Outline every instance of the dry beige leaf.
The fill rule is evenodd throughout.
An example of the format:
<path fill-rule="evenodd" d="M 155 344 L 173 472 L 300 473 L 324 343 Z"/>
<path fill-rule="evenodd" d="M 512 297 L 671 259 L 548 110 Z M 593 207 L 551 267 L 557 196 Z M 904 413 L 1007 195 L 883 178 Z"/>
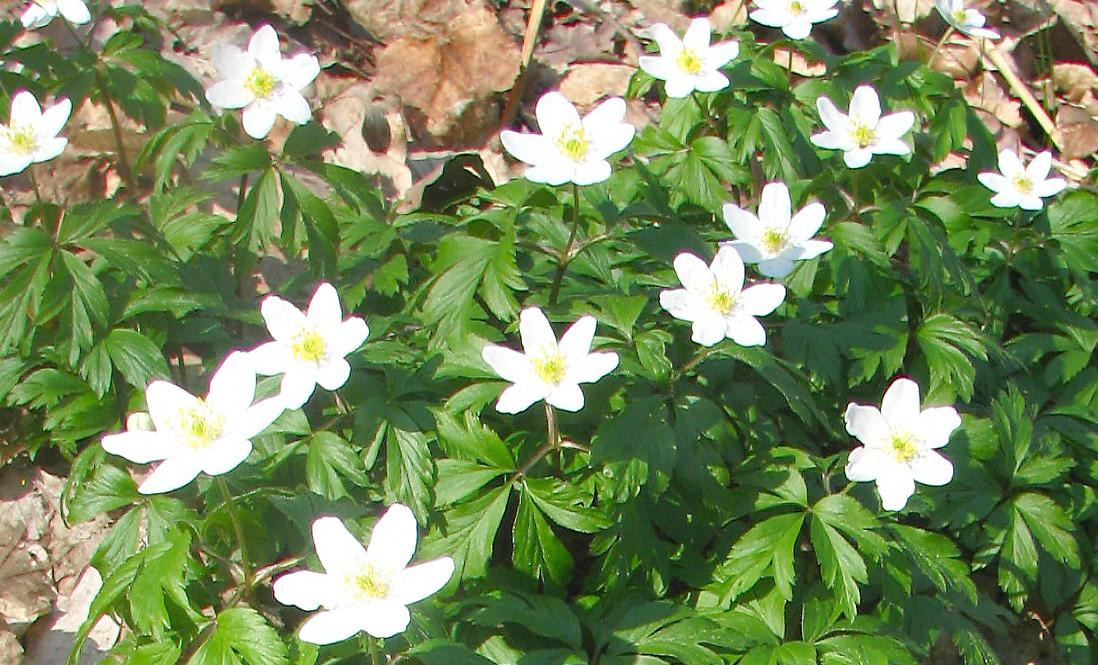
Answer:
<path fill-rule="evenodd" d="M 713 31 L 719 33 L 729 32 L 738 27 L 748 23 L 748 15 L 749 3 L 744 0 L 728 0 L 714 7 L 709 17 Z"/>
<path fill-rule="evenodd" d="M 324 151 L 323 156 L 326 161 L 380 177 L 382 190 L 386 197 L 402 199 L 412 185 L 412 176 L 407 164 L 407 132 L 395 102 L 378 100 L 374 87 L 367 83 L 358 83 L 326 102 L 320 112 L 320 122 L 327 128 L 339 134 L 342 139 L 340 145 Z M 362 129 L 368 108 L 380 110 L 388 126 L 389 144 L 386 152 L 374 152 L 366 142 Z"/>
<path fill-rule="evenodd" d="M 934 0 L 873 0 L 873 4 L 876 9 L 893 14 L 898 13 L 901 22 L 911 24 L 929 15 L 934 9 Z"/>
<path fill-rule="evenodd" d="M 639 27 L 645 27 L 658 22 L 666 24 L 672 28 L 676 33 L 681 34 L 685 31 L 690 22 L 690 18 L 681 11 L 681 3 L 670 2 L 669 0 L 629 0 L 631 4 L 638 10 L 642 17 Z"/>
<path fill-rule="evenodd" d="M 8 630 L 0 630 L 0 663 L 5 663 L 9 665 L 21 665 L 23 658 L 23 650 L 16 636 Z"/>
<path fill-rule="evenodd" d="M 1020 113 L 1021 103 L 1005 93 L 995 76 L 987 72 L 983 72 L 974 78 L 965 85 L 962 92 L 966 100 L 988 124 L 990 129 L 993 133 L 997 131 L 999 123 L 1014 128 L 1020 127 L 1023 121 Z"/>
<path fill-rule="evenodd" d="M 809 62 L 802 53 L 793 49 L 792 56 L 792 65 L 791 69 L 794 74 L 805 77 L 816 77 L 824 75 L 827 70 L 826 65 L 821 62 Z M 774 48 L 773 57 L 774 62 L 784 68 L 790 69 L 790 49 Z"/>
<path fill-rule="evenodd" d="M 379 89 L 390 91 L 400 96 L 403 103 L 420 111 L 424 115 L 426 131 L 437 137 L 445 135 L 453 129 L 458 118 L 468 114 L 469 107 L 483 106 L 484 100 L 491 94 L 509 89 L 513 85 L 519 69 L 519 50 L 512 37 L 502 31 L 494 14 L 484 5 L 476 4 L 441 31 L 427 38 L 401 37 L 384 48 L 378 58 L 376 83 Z"/>
<path fill-rule="evenodd" d="M 1093 98 L 1093 93 L 1098 92 L 1098 76 L 1092 68 L 1085 64 L 1079 63 L 1058 63 L 1053 65 L 1053 80 L 1056 86 L 1071 103 L 1080 104 L 1090 94 Z"/>
<path fill-rule="evenodd" d="M 1065 104 L 1060 107 L 1056 117 L 1056 128 L 1061 137 L 1062 157 L 1069 160 L 1077 158 L 1093 158 L 1098 151 L 1098 120 L 1083 109 L 1072 105 Z"/>
<path fill-rule="evenodd" d="M 580 63 L 572 66 L 560 84 L 560 92 L 570 99 L 576 105 L 582 107 L 590 106 L 604 97 L 613 96 L 624 97 L 630 79 L 635 69 L 627 65 L 604 63 Z"/>
<path fill-rule="evenodd" d="M 404 37 L 424 39 L 447 31 L 449 25 L 468 12 L 481 5 L 480 1 L 462 0 L 344 0 L 343 4 L 350 15 L 376 38 L 386 43 Z"/>

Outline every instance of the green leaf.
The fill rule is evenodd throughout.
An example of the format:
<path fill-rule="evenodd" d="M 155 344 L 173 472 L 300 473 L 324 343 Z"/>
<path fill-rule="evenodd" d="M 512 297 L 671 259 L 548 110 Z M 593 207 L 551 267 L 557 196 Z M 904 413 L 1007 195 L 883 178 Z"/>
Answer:
<path fill-rule="evenodd" d="M 494 540 L 508 502 L 511 486 L 505 485 L 501 487 L 491 489 L 472 501 L 458 505 L 444 514 L 444 520 L 429 535 L 424 545 L 421 555 L 424 559 L 440 556 L 450 556 L 454 559 L 456 570 L 455 579 L 469 579 L 483 576 L 492 553 Z"/>
<path fill-rule="evenodd" d="M 665 490 L 670 482 L 676 460 L 676 443 L 673 429 L 666 423 L 667 415 L 666 408 L 659 397 L 651 397 L 631 402 L 623 412 L 601 424 L 592 439 L 591 465 L 607 464 L 621 484 L 623 496 L 635 494 L 642 486 L 648 486 L 650 492 L 657 496 Z"/>
<path fill-rule="evenodd" d="M 966 353 L 986 361 L 987 355 L 980 337 L 969 325 L 946 313 L 937 313 L 924 318 L 916 332 L 916 340 L 926 359 L 931 370 L 931 382 L 928 392 L 934 392 L 945 386 L 953 388 L 963 400 L 971 400 L 976 371 Z"/>
<path fill-rule="evenodd" d="M 98 466 L 91 478 L 77 485 L 72 496 L 66 503 L 66 518 L 73 522 L 81 522 L 91 520 L 97 516 L 138 502 L 142 496 L 137 492 L 136 484 L 127 472 L 113 465 L 104 463 Z"/>
<path fill-rule="evenodd" d="M 251 250 L 257 252 L 265 251 L 274 238 L 280 208 L 277 171 L 268 167 L 262 174 L 254 186 L 250 188 L 242 203 L 234 227 L 234 242 L 247 241 L 247 247 Z"/>
<path fill-rule="evenodd" d="M 421 432 L 410 432 L 393 427 L 389 427 L 386 434 L 386 466 L 389 489 L 398 500 L 411 508 L 421 519 L 427 515 L 432 503 L 432 487 L 434 483 L 435 469 L 428 443 L 427 435 Z"/>
<path fill-rule="evenodd" d="M 594 533 L 611 525 L 612 521 L 596 510 L 588 506 L 592 499 L 578 488 L 568 483 L 549 478 L 524 478 L 523 484 L 531 499 L 546 516 L 561 526 L 583 533 Z"/>
<path fill-rule="evenodd" d="M 165 543 L 166 547 L 155 556 L 147 555 L 143 567 L 135 579 L 129 594 L 131 617 L 136 628 L 144 633 L 159 637 L 169 630 L 179 631 L 182 627 L 180 619 L 169 614 L 164 600 L 170 599 L 175 607 L 183 610 L 192 623 L 203 619 L 202 615 L 192 608 L 185 589 L 185 574 L 188 563 L 191 540 L 188 530 L 174 529 Z"/>
<path fill-rule="evenodd" d="M 839 596 L 843 613 L 852 620 L 857 614 L 857 606 L 861 599 L 858 583 L 868 583 L 868 572 L 863 558 L 837 530 L 814 514 L 810 524 L 810 537 L 817 559 L 820 564 L 825 585 Z"/>
<path fill-rule="evenodd" d="M 515 519 L 512 557 L 515 568 L 535 579 L 543 580 L 548 584 L 559 588 L 565 586 L 571 578 L 573 563 L 572 557 L 556 535 L 537 506 L 531 499 L 530 491 L 522 491 Z"/>
<path fill-rule="evenodd" d="M 215 629 L 208 639 L 197 649 L 188 663 L 192 665 L 220 665 L 242 661 L 250 665 L 289 665 L 288 650 L 276 631 L 258 611 L 245 607 L 236 607 L 221 611 L 214 620 Z"/>
<path fill-rule="evenodd" d="M 771 517 L 751 527 L 735 544 L 719 570 L 720 586 L 723 598 L 734 599 L 752 587 L 764 576 L 769 573 L 784 598 L 791 599 L 796 577 L 794 571 L 794 551 L 805 517 L 805 513 L 788 513 Z"/>
<path fill-rule="evenodd" d="M 503 623 L 515 623 L 523 626 L 534 634 L 554 640 L 578 650 L 582 645 L 582 634 L 579 620 L 566 603 L 557 598 L 542 595 L 522 594 L 516 592 L 498 591 L 479 598 L 475 601 L 480 607 L 471 615 L 472 623 L 490 628 Z"/>
<path fill-rule="evenodd" d="M 327 431 L 315 432 L 309 439 L 306 463 L 306 481 L 310 490 L 333 500 L 349 495 L 342 480 L 347 480 L 359 487 L 369 486 L 369 480 L 362 459 L 351 444 L 336 434 Z"/>
<path fill-rule="evenodd" d="M 170 371 L 160 349 L 141 333 L 133 330 L 119 328 L 112 331 L 105 339 L 104 345 L 114 365 L 132 386 L 142 388 L 155 379 L 170 378 Z"/>
<path fill-rule="evenodd" d="M 1039 543 L 1046 551 L 1059 561 L 1076 569 L 1080 566 L 1078 546 L 1072 533 L 1077 527 L 1060 506 L 1047 496 L 1032 492 L 1024 492 L 1013 499 L 1014 509 L 1020 514 Z"/>

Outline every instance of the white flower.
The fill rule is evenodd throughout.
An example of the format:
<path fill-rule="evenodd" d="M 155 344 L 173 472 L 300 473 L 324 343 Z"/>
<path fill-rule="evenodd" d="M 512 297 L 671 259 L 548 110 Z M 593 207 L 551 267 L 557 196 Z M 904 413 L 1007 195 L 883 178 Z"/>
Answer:
<path fill-rule="evenodd" d="M 290 58 L 282 58 L 278 37 L 271 25 L 265 25 L 254 33 L 245 52 L 232 44 L 219 44 L 213 48 L 212 60 L 222 79 L 206 90 L 206 98 L 216 107 L 231 109 L 243 108 L 243 127 L 250 137 L 261 139 L 268 135 L 278 115 L 298 124 L 306 124 L 311 116 L 310 106 L 300 91 L 311 83 L 319 73 L 319 63 L 315 56 L 303 53 Z"/>
<path fill-rule="evenodd" d="M 623 121 L 626 109 L 624 99 L 612 98 L 605 101 L 581 119 L 575 107 L 568 99 L 558 92 L 549 92 L 540 98 L 536 107 L 536 115 L 541 134 L 524 134 L 508 130 L 503 131 L 500 136 L 503 146 L 515 157 L 531 166 L 524 174 L 529 180 L 555 185 L 572 182 L 578 185 L 592 184 L 606 180 L 612 172 L 607 157 L 629 145 L 635 133 L 635 127 Z"/>
<path fill-rule="evenodd" d="M 528 307 L 521 312 L 519 324 L 523 353 L 499 345 L 486 345 L 482 351 L 482 358 L 498 375 L 514 384 L 503 391 L 495 407 L 502 413 L 519 413 L 540 400 L 567 411 L 579 411 L 584 405 L 584 396 L 578 384 L 596 382 L 618 366 L 618 354 L 611 352 L 590 353 L 597 321 L 591 316 L 583 316 L 567 329 L 558 343 L 548 320 L 538 307 Z"/>
<path fill-rule="evenodd" d="M 415 518 L 408 507 L 393 503 L 376 523 L 366 549 L 336 517 L 323 517 L 313 521 L 312 532 L 316 552 L 325 572 L 295 571 L 280 576 L 273 583 L 274 596 L 279 602 L 309 611 L 324 608 L 303 622 L 298 635 L 302 641 L 321 645 L 334 643 L 348 638 L 363 630 L 376 638 L 387 638 L 405 630 L 411 618 L 406 606 L 434 594 L 446 584 L 454 572 L 454 562 L 449 556 L 408 567 L 416 547 L 417 529 Z"/>
<path fill-rule="evenodd" d="M 904 155 L 910 152 L 909 146 L 899 138 L 910 130 L 914 122 L 914 114 L 906 110 L 881 117 L 881 109 L 878 95 L 871 86 L 863 85 L 855 89 L 850 105 L 849 116 L 839 112 L 830 99 L 823 97 L 817 98 L 817 106 L 821 119 L 829 130 L 812 136 L 810 141 L 822 148 L 843 150 L 845 163 L 851 168 L 860 168 L 868 164 L 873 154 L 887 154 Z"/>
<path fill-rule="evenodd" d="M 85 3 L 81 0 L 32 0 L 20 18 L 24 28 L 29 30 L 43 27 L 47 25 L 60 13 L 64 19 L 75 25 L 87 24 L 91 19 L 90 13 Z"/>
<path fill-rule="evenodd" d="M 266 296 L 261 305 L 261 312 L 274 341 L 263 344 L 250 352 L 257 373 L 263 375 L 283 374 L 280 397 L 288 409 L 300 408 L 311 396 L 317 384 L 328 390 L 336 390 L 346 382 L 351 369 L 344 357 L 359 348 L 370 332 L 362 318 L 355 316 L 344 320 L 336 289 L 328 283 L 322 283 L 315 292 L 305 313 L 290 303 L 276 296 Z"/>
<path fill-rule="evenodd" d="M 822 224 L 826 213 L 822 203 L 814 202 L 804 207 L 795 215 L 791 215 L 791 202 L 788 189 L 783 182 L 768 183 L 763 189 L 757 216 L 732 204 L 726 204 L 723 208 L 725 222 L 737 239 L 727 243 L 735 248 L 745 263 L 757 263 L 759 271 L 766 276 L 778 278 L 788 275 L 793 270 L 793 261 L 813 258 L 831 249 L 833 245 L 828 241 L 811 239 Z"/>
<path fill-rule="evenodd" d="M 24 90 L 16 93 L 11 100 L 9 125 L 0 125 L 0 177 L 21 172 L 33 163 L 45 162 L 54 158 L 62 153 L 67 144 L 67 138 L 57 137 L 70 116 L 72 105 L 68 99 L 63 99 L 42 111 L 33 93 Z"/>
<path fill-rule="evenodd" d="M 837 6 L 838 0 L 755 0 L 756 9 L 750 13 L 750 18 L 760 24 L 781 29 L 786 36 L 792 39 L 806 39 L 809 35 L 813 24 L 829 20 L 838 14 Z"/>
<path fill-rule="evenodd" d="M 1051 168 L 1052 160 L 1051 153 L 1047 151 L 1037 154 L 1027 167 L 1013 150 L 1005 149 L 999 153 L 998 163 L 1001 174 L 985 172 L 976 175 L 980 182 L 997 194 L 990 199 L 993 205 L 1004 208 L 1017 207 L 1028 210 L 1040 210 L 1043 206 L 1042 198 L 1056 195 L 1066 187 L 1067 183 L 1063 178 L 1047 178 Z"/>
<path fill-rule="evenodd" d="M 983 27 L 985 23 L 985 18 L 979 11 L 965 7 L 965 0 L 934 0 L 935 7 L 944 20 L 951 26 L 966 35 L 991 39 L 997 39 L 1001 36 L 994 31 Z"/>
<path fill-rule="evenodd" d="M 694 254 L 681 253 L 674 259 L 674 268 L 685 289 L 665 290 L 660 293 L 660 305 L 676 318 L 692 322 L 692 340 L 704 346 L 713 346 L 727 337 L 742 346 L 756 346 L 765 344 L 766 338 L 765 330 L 755 317 L 770 314 L 784 301 L 785 287 L 779 284 L 761 283 L 744 289 L 744 263 L 734 247 L 727 245 L 721 247 L 709 267 Z"/>
<path fill-rule="evenodd" d="M 710 24 L 707 18 L 696 18 L 691 23 L 681 41 L 665 23 L 655 23 L 648 31 L 659 45 L 660 56 L 640 56 L 639 61 L 640 68 L 655 78 L 666 81 L 665 90 L 669 98 L 684 98 L 693 91 L 712 92 L 723 89 L 729 85 L 729 79 L 718 69 L 738 55 L 740 46 L 733 40 L 710 45 Z"/>
<path fill-rule="evenodd" d="M 846 430 L 864 444 L 850 453 L 844 473 L 854 482 L 875 481 L 885 510 L 901 510 L 915 490 L 914 481 L 939 486 L 947 484 L 953 477 L 952 463 L 933 449 L 946 445 L 952 432 L 962 423 L 954 407 L 937 407 L 920 410 L 919 385 L 910 379 L 902 378 L 894 381 L 885 393 L 880 410 L 876 407 L 849 403 L 845 413 Z"/>
<path fill-rule="evenodd" d="M 250 439 L 262 431 L 283 412 L 279 399 L 267 399 L 252 405 L 257 379 L 248 355 L 243 352 L 232 352 L 213 375 L 207 397 L 201 399 L 166 381 L 153 381 L 146 390 L 146 401 L 155 431 L 149 431 L 136 419 L 127 423 L 141 428 L 103 437 L 103 449 L 137 463 L 163 460 L 139 487 L 139 492 L 146 494 L 164 493 L 186 485 L 201 472 L 211 475 L 224 474 L 238 466 L 252 451 Z"/>

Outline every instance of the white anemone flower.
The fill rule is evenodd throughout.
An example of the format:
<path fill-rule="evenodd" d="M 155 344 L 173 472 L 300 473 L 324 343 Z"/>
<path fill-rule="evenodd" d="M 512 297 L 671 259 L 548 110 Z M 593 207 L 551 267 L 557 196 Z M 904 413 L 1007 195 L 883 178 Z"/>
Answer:
<path fill-rule="evenodd" d="M 783 182 L 768 183 L 763 189 L 757 216 L 732 204 L 726 204 L 723 208 L 725 222 L 737 239 L 727 243 L 737 250 L 744 262 L 758 264 L 759 272 L 768 277 L 780 278 L 789 274 L 793 269 L 795 260 L 812 259 L 834 247 L 830 241 L 812 239 L 823 223 L 826 213 L 824 206 L 818 202 L 810 203 L 795 214 L 791 214 L 791 201 L 788 188 Z"/>
<path fill-rule="evenodd" d="M 213 106 L 229 109 L 243 108 L 243 126 L 247 134 L 256 139 L 263 139 L 268 135 L 278 115 L 298 124 L 306 124 L 311 116 L 310 106 L 300 91 L 310 84 L 320 72 L 319 63 L 315 56 L 303 53 L 289 58 L 282 58 L 277 34 L 271 26 L 265 25 L 255 32 L 250 41 L 246 52 L 232 44 L 217 44 L 212 53 L 213 62 L 222 79 L 206 90 L 206 97 Z"/>
<path fill-rule="evenodd" d="M 67 145 L 67 138 L 57 137 L 70 116 L 72 105 L 68 99 L 62 99 L 43 110 L 32 93 L 25 90 L 16 93 L 11 100 L 9 125 L 0 125 L 0 177 L 21 172 L 33 163 L 44 162 L 55 158 L 61 154 Z"/>
<path fill-rule="evenodd" d="M 104 450 L 138 463 L 163 460 L 137 489 L 144 494 L 164 493 L 186 485 L 202 472 L 213 476 L 229 472 L 245 460 L 252 450 L 251 439 L 269 426 L 284 411 L 279 399 L 267 399 L 253 404 L 257 378 L 247 353 L 235 352 L 229 355 L 211 379 L 209 392 L 204 400 L 166 381 L 154 381 L 146 389 L 146 399 L 154 431 L 150 431 L 137 419 L 127 422 L 131 429 L 122 433 L 105 436 L 102 440 Z"/>
<path fill-rule="evenodd" d="M 986 18 L 978 11 L 971 8 L 966 8 L 966 0 L 934 0 L 935 7 L 944 20 L 951 26 L 964 34 L 974 37 L 980 37 L 995 40 L 1001 36 L 996 32 L 984 27 Z"/>
<path fill-rule="evenodd" d="M 507 130 L 502 132 L 500 138 L 503 145 L 511 155 L 530 166 L 524 176 L 533 181 L 556 185 L 572 182 L 578 185 L 587 185 L 607 180 L 612 173 L 607 157 L 627 147 L 635 133 L 635 127 L 623 121 L 627 108 L 622 98 L 612 98 L 603 102 L 581 119 L 575 106 L 560 92 L 548 92 L 540 98 L 536 107 L 536 115 L 541 134 L 525 134 Z"/>
<path fill-rule="evenodd" d="M 756 9 L 749 14 L 750 18 L 763 25 L 781 29 L 784 34 L 791 39 L 804 39 L 809 36 L 813 25 L 833 18 L 839 13 L 836 7 L 838 0 L 755 0 Z"/>
<path fill-rule="evenodd" d="M 321 517 L 313 522 L 312 533 L 316 552 L 325 572 L 295 571 L 280 576 L 273 583 L 274 596 L 279 602 L 309 611 L 323 608 L 304 622 L 298 634 L 302 641 L 322 645 L 342 641 L 364 630 L 375 638 L 388 638 L 405 630 L 411 618 L 406 606 L 438 592 L 450 580 L 455 568 L 453 559 L 445 557 L 408 567 L 416 547 L 417 525 L 411 510 L 402 504 L 392 504 L 376 523 L 366 548 L 351 534 L 340 520 L 334 517 Z"/>
<path fill-rule="evenodd" d="M 744 288 L 745 271 L 743 261 L 734 246 L 726 245 L 720 248 L 711 264 L 707 266 L 703 260 L 690 253 L 681 253 L 674 259 L 674 268 L 685 289 L 665 290 L 660 293 L 660 305 L 676 318 L 692 322 L 692 340 L 704 346 L 713 346 L 727 337 L 743 347 L 765 345 L 766 337 L 765 330 L 755 317 L 770 314 L 784 301 L 785 287 L 779 284 L 761 283 Z"/>
<path fill-rule="evenodd" d="M 1061 192 L 1067 185 L 1066 179 L 1058 178 L 1048 178 L 1052 163 L 1052 154 L 1047 151 L 1037 154 L 1027 167 L 1013 150 L 1005 149 L 999 153 L 998 162 L 1000 173 L 984 172 L 976 175 L 980 182 L 996 194 L 990 199 L 993 205 L 1004 208 L 1017 207 L 1027 210 L 1040 210 L 1043 206 L 1042 198 L 1053 196 Z"/>
<path fill-rule="evenodd" d="M 812 136 L 811 141 L 821 148 L 843 150 L 845 164 L 851 168 L 860 168 L 868 164 L 874 154 L 906 155 L 910 153 L 909 146 L 900 138 L 912 128 L 915 118 L 912 112 L 904 111 L 882 116 L 878 94 L 871 86 L 863 85 L 855 89 L 851 102 L 848 115 L 839 112 L 832 101 L 826 97 L 817 98 L 817 108 L 827 131 Z"/>
<path fill-rule="evenodd" d="M 361 317 L 354 316 L 344 320 L 337 292 L 331 284 L 321 283 L 313 296 L 305 313 L 278 296 L 266 296 L 261 305 L 261 311 L 273 341 L 261 345 L 250 352 L 257 373 L 263 375 L 283 374 L 280 396 L 288 409 L 300 408 L 310 397 L 318 384 L 327 390 L 336 390 L 347 381 L 350 371 L 346 356 L 360 347 L 369 334 L 368 326 Z"/>
<path fill-rule="evenodd" d="M 583 316 L 567 329 L 558 343 L 550 324 L 542 311 L 536 307 L 528 307 L 520 313 L 519 326 L 523 353 L 498 345 L 486 345 L 482 350 L 482 358 L 499 376 L 514 384 L 503 391 L 496 404 L 497 410 L 504 413 L 519 413 L 540 400 L 566 411 L 577 412 L 584 406 L 584 396 L 578 384 L 595 382 L 616 368 L 619 361 L 618 354 L 611 352 L 590 352 L 597 322 L 593 316 Z"/>
<path fill-rule="evenodd" d="M 696 18 L 691 23 L 681 41 L 668 26 L 662 23 L 656 23 L 649 28 L 649 33 L 659 45 L 660 56 L 640 56 L 639 61 L 640 68 L 655 78 L 665 81 L 665 91 L 669 98 L 684 98 L 695 90 L 703 92 L 715 92 L 729 86 L 729 80 L 719 69 L 739 54 L 739 44 L 735 41 L 727 41 L 710 45 L 711 30 L 708 18 Z"/>
<path fill-rule="evenodd" d="M 884 396 L 881 407 L 849 403 L 845 413 L 846 430 L 864 445 L 851 452 L 844 472 L 851 481 L 860 482 L 875 481 L 884 510 L 901 510 L 915 490 L 915 481 L 936 486 L 946 485 L 953 478 L 953 467 L 950 461 L 934 450 L 947 444 L 951 434 L 961 423 L 958 412 L 950 406 L 920 409 L 920 386 L 906 377 L 893 381 Z"/>
<path fill-rule="evenodd" d="M 28 30 L 40 28 L 46 26 L 59 14 L 70 23 L 77 25 L 87 24 L 91 19 L 90 13 L 85 3 L 81 0 L 31 0 L 21 17 L 21 22 L 24 28 Z"/>

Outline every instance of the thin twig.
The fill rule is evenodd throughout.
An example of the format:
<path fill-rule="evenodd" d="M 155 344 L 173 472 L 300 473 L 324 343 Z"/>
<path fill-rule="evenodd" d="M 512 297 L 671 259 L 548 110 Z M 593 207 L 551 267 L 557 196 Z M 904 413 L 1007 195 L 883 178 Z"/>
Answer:
<path fill-rule="evenodd" d="M 986 57 L 998 70 L 1006 80 L 1012 90 L 1021 100 L 1037 120 L 1057 150 L 1062 152 L 1062 146 L 1057 134 L 1054 122 L 1042 106 L 1030 91 L 1027 85 L 1015 74 L 997 47 L 991 46 L 986 52 Z"/>

